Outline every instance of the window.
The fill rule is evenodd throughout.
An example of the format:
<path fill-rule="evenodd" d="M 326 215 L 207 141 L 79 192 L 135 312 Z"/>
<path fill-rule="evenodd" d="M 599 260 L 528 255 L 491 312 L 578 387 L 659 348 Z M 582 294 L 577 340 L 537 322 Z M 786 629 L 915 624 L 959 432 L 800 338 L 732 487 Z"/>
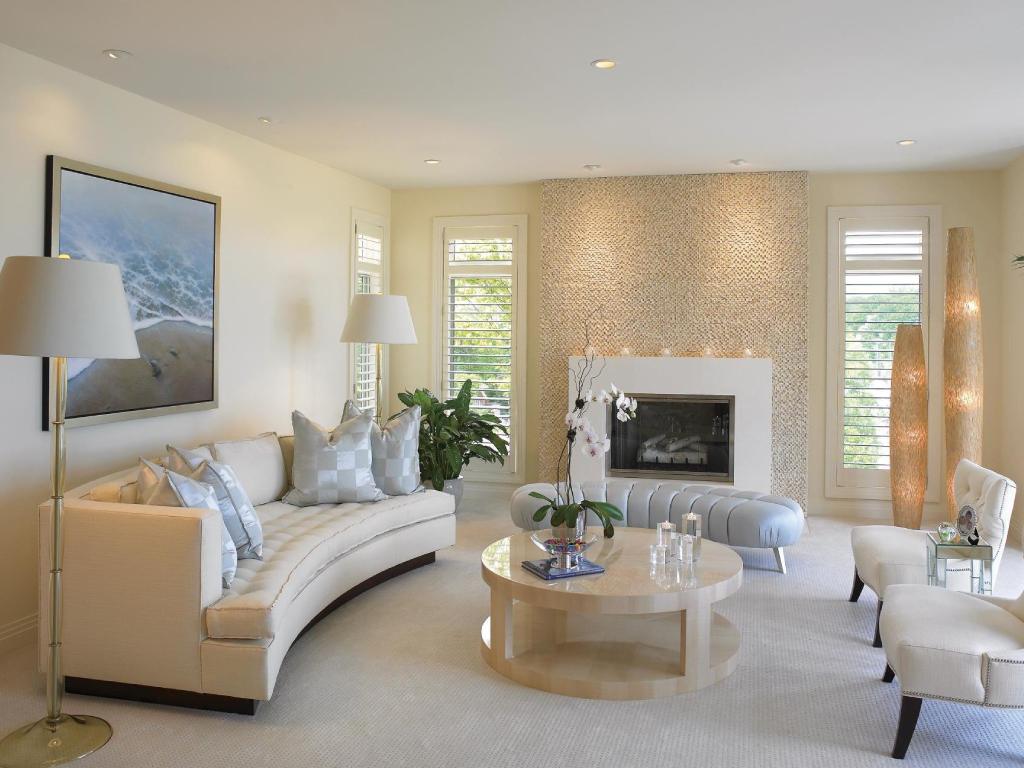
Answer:
<path fill-rule="evenodd" d="M 525 322 L 526 216 L 481 216 L 476 217 L 435 219 L 435 249 L 437 255 L 435 297 L 439 310 L 436 328 L 438 370 L 436 388 L 441 398 L 454 397 L 467 379 L 473 379 L 473 409 L 494 414 L 510 430 L 510 455 L 503 468 L 492 465 L 470 466 L 476 478 L 497 477 L 512 481 L 518 478 L 518 454 L 524 421 L 523 395 L 525 388 Z"/>
<path fill-rule="evenodd" d="M 377 215 L 356 211 L 353 215 L 353 294 L 384 293 L 386 289 L 387 270 L 387 252 L 386 221 Z M 361 408 L 376 412 L 377 344 L 356 343 L 352 345 L 352 399 Z M 386 373 L 386 362 L 381 376 Z M 386 381 L 383 390 L 387 392 Z"/>
<path fill-rule="evenodd" d="M 937 207 L 886 206 L 877 208 L 829 208 L 829 398 L 827 488 L 832 496 L 889 499 L 889 427 L 890 383 L 895 335 L 899 323 L 919 323 L 923 327 L 927 360 L 937 360 L 936 345 L 941 327 L 941 301 L 931 302 L 931 278 L 940 280 L 935 296 L 941 296 L 942 269 L 935 256 L 940 229 Z M 929 365 L 930 390 L 938 387 L 937 367 Z M 930 441 L 938 436 L 940 430 L 932 426 Z M 937 414 L 929 416 L 932 425 L 938 424 Z M 935 405 L 939 397 L 929 398 Z"/>

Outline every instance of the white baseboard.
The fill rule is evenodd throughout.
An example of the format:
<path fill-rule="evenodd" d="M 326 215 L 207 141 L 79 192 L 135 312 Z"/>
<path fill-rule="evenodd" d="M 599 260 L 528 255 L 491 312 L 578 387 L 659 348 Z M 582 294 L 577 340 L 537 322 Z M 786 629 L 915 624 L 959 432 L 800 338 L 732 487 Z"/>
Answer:
<path fill-rule="evenodd" d="M 0 626 L 0 654 L 5 653 L 14 649 L 34 642 L 37 629 L 37 614 L 32 614 Z"/>

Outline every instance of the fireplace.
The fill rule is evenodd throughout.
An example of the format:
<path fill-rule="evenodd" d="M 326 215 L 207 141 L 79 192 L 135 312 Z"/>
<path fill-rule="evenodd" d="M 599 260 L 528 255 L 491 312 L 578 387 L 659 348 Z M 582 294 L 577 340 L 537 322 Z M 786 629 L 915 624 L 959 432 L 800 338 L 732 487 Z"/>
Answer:
<path fill-rule="evenodd" d="M 733 430 L 735 422 L 735 396 L 635 394 L 638 405 L 636 419 L 624 423 L 617 420 L 609 407 L 611 448 L 607 455 L 606 475 L 622 477 L 650 477 L 729 482 L 734 480 Z"/>

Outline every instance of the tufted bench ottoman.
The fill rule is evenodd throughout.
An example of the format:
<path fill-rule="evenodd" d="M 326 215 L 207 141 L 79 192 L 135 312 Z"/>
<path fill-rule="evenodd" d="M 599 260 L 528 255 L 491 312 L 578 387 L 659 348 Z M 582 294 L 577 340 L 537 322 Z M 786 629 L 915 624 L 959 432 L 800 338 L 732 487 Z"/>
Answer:
<path fill-rule="evenodd" d="M 784 547 L 796 544 L 804 529 L 804 511 L 797 502 L 788 498 L 718 486 L 696 485 L 675 481 L 613 479 L 580 483 L 579 488 L 583 498 L 615 504 L 623 513 L 624 521 L 612 521 L 617 526 L 654 528 L 661 522 L 668 520 L 682 530 L 682 520 L 691 510 L 702 517 L 702 535 L 711 540 L 732 546 L 773 549 L 779 570 L 786 573 Z M 527 531 L 548 526 L 547 520 L 533 521 L 533 513 L 544 503 L 528 495 L 534 490 L 552 498 L 556 492 L 554 486 L 544 482 L 520 487 L 513 493 L 511 501 L 511 519 L 518 527 Z M 598 521 L 595 517 L 590 520 L 597 525 Z"/>

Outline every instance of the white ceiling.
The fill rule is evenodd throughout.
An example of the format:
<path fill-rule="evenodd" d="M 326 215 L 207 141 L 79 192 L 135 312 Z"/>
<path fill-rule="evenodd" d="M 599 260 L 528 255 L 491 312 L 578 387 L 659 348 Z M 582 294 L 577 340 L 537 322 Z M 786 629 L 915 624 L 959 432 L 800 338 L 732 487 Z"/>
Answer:
<path fill-rule="evenodd" d="M 0 0 L 0 41 L 248 135 L 392 187 L 509 182 L 587 175 L 583 164 L 600 163 L 602 174 L 624 175 L 737 170 L 728 161 L 745 157 L 750 169 L 892 170 L 1000 167 L 1024 145 L 1024 1 L 1011 0 L 498 0 Z M 116 63 L 100 55 L 105 48 L 124 48 L 135 54 Z M 597 71 L 588 62 L 603 56 L 619 61 L 615 70 Z M 909 137 L 919 142 L 903 149 L 895 141 Z M 256 121 L 260 114 L 275 118 L 269 127 Z M 425 166 L 428 156 L 443 160 L 439 166 Z"/>

